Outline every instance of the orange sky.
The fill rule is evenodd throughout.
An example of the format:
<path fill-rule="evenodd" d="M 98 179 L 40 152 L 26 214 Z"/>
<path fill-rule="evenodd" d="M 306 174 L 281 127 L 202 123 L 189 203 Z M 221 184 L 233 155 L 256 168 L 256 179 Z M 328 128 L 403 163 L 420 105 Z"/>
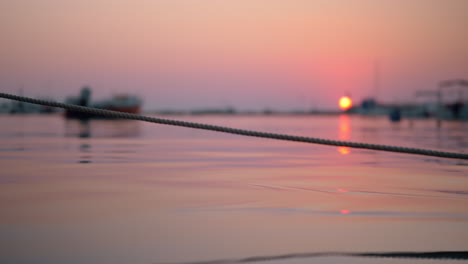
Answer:
<path fill-rule="evenodd" d="M 2 91 L 17 93 L 21 86 L 25 94 L 33 96 L 53 96 L 58 99 L 77 92 L 82 85 L 91 84 L 95 97 L 102 97 L 118 92 L 132 91 L 144 97 L 146 109 L 218 107 L 229 105 L 242 109 L 261 109 L 268 107 L 283 109 L 337 108 L 337 99 L 346 92 L 358 101 L 363 97 L 377 95 L 379 99 L 391 102 L 411 99 L 415 89 L 434 89 L 438 80 L 449 78 L 468 78 L 468 21 L 466 17 L 468 1 L 462 0 L 231 0 L 79 0 L 13 0 L 0 2 L 0 86 Z M 378 59 L 381 70 L 381 87 L 377 93 L 373 88 L 373 66 Z"/>

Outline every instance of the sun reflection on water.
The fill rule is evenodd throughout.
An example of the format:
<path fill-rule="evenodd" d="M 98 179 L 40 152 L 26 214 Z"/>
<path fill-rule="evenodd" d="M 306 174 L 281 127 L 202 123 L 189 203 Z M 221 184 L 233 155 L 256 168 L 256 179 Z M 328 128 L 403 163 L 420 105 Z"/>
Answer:
<path fill-rule="evenodd" d="M 339 120 L 339 139 L 342 140 L 348 140 L 350 137 L 351 132 L 350 119 L 348 115 L 342 114 L 344 115 L 340 115 Z M 348 147 L 338 147 L 338 152 L 342 155 L 346 155 L 351 153 L 351 149 Z"/>

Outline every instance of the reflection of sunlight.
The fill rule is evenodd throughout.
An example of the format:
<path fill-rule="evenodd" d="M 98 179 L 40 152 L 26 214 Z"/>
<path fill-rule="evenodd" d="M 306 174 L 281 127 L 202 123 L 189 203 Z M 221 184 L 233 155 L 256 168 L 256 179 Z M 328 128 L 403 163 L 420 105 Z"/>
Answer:
<path fill-rule="evenodd" d="M 350 137 L 351 131 L 350 120 L 348 115 L 340 115 L 339 120 L 339 139 L 342 140 L 348 140 Z M 349 147 L 338 147 L 338 153 L 339 151 L 342 155 L 346 155 L 350 153 L 351 153 L 351 151 Z"/>
<path fill-rule="evenodd" d="M 348 214 L 351 212 L 348 210 L 341 210 L 340 213 L 343 214 Z"/>
<path fill-rule="evenodd" d="M 351 152 L 349 147 L 338 147 L 338 151 L 343 155 L 347 155 L 348 154 Z"/>
<path fill-rule="evenodd" d="M 342 192 L 350 192 L 348 190 L 342 189 L 337 189 L 337 191 Z"/>
<path fill-rule="evenodd" d="M 339 137 L 341 140 L 345 140 L 349 139 L 350 135 L 350 121 L 349 116 L 345 115 L 340 115 L 339 120 Z"/>

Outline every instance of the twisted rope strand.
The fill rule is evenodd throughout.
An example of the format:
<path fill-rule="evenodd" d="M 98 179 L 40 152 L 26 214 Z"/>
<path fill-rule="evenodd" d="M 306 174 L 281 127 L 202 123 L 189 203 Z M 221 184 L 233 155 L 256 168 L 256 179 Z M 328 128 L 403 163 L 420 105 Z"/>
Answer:
<path fill-rule="evenodd" d="M 361 257 L 384 258 L 422 259 L 443 260 L 447 259 L 460 260 L 468 260 L 468 251 L 436 251 L 432 252 L 386 252 L 364 253 L 336 252 L 301 253 L 280 255 L 260 256 L 251 257 L 236 259 L 228 259 L 218 260 L 200 261 L 190 262 L 170 263 L 173 264 L 234 264 L 258 262 L 281 260 L 310 258 L 325 257 Z"/>

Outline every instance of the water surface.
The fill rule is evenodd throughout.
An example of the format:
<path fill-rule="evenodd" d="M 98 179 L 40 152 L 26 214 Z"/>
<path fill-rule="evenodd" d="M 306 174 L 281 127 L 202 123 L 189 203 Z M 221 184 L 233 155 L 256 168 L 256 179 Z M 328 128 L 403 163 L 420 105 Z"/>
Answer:
<path fill-rule="evenodd" d="M 59 115 L 0 116 L 0 260 L 4 263 L 149 263 L 205 260 L 304 252 L 342 251 L 351 252 L 399 251 L 441 251 L 468 250 L 468 161 L 278 141 L 122 120 L 67 121 Z M 439 130 L 433 120 L 404 121 L 394 125 L 384 118 L 344 116 L 182 116 L 177 119 L 255 130 L 371 143 L 424 148 L 466 153 L 468 149 L 468 123 L 446 122 Z M 385 263 L 379 258 L 358 263 Z M 332 263 L 322 259 L 318 263 Z"/>

